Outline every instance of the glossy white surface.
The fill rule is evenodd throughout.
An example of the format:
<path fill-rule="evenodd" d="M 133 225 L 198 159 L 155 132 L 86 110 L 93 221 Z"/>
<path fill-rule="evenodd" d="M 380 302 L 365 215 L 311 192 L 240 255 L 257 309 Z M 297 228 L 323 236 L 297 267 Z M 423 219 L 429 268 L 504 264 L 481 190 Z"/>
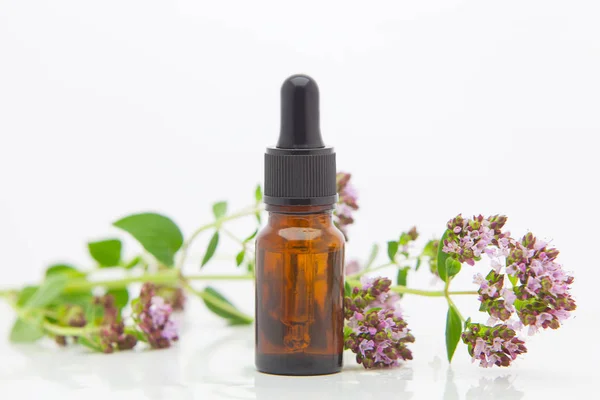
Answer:
<path fill-rule="evenodd" d="M 550 332 L 527 342 L 531 352 L 508 369 L 482 369 L 469 362 L 465 347 L 460 344 L 451 369 L 445 359 L 442 331 L 416 332 L 417 341 L 412 347 L 415 359 L 398 368 L 390 370 L 367 371 L 353 362 L 352 355 L 347 353 L 343 372 L 335 375 L 312 377 L 286 377 L 267 375 L 256 372 L 253 365 L 253 329 L 249 327 L 233 328 L 224 326 L 221 321 L 208 314 L 200 303 L 194 299 L 181 319 L 183 333 L 180 341 L 173 349 L 108 355 L 90 354 L 77 348 L 62 349 L 49 342 L 28 346 L 11 346 L 5 340 L 0 341 L 0 391 L 12 394 L 6 398 L 38 399 L 42 397 L 53 399 L 99 398 L 110 399 L 283 399 L 290 400 L 321 399 L 444 399 L 448 400 L 495 399 L 536 399 L 583 398 L 594 390 L 600 377 L 597 364 L 600 355 L 591 333 L 585 333 L 575 319 L 559 332 Z M 11 312 L 3 303 L 0 307 L 0 335 L 8 333 Z"/>

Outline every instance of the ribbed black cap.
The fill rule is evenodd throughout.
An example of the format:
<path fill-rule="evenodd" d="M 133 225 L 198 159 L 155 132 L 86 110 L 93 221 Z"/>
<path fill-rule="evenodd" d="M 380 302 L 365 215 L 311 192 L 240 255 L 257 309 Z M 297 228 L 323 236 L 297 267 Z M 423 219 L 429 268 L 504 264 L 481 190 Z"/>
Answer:
<path fill-rule="evenodd" d="M 285 80 L 281 89 L 281 131 L 276 147 L 268 147 L 265 156 L 265 178 L 264 203 L 272 205 L 322 205 L 335 204 L 337 200 L 336 185 L 336 162 L 333 148 L 325 146 L 321 137 L 319 118 L 319 91 L 316 82 L 306 75 L 294 75 Z"/>

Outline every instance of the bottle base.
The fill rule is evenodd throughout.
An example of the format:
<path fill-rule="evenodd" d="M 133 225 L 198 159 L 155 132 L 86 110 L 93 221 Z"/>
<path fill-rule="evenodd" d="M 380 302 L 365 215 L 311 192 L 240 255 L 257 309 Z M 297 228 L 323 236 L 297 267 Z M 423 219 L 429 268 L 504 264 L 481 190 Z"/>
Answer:
<path fill-rule="evenodd" d="M 282 375 L 303 376 L 332 374 L 340 372 L 342 367 L 342 355 L 319 355 L 300 353 L 295 354 L 256 355 L 256 367 L 259 372 L 275 375 Z"/>

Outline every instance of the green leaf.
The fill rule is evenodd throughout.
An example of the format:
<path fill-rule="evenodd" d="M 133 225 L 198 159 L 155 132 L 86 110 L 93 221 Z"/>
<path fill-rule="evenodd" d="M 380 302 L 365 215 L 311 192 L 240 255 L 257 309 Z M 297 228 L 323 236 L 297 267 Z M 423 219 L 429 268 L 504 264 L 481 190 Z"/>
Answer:
<path fill-rule="evenodd" d="M 138 341 L 144 342 L 148 342 L 148 339 L 144 333 L 133 327 L 125 327 L 125 332 L 126 334 L 130 334 L 134 336 L 138 339 Z"/>
<path fill-rule="evenodd" d="M 127 289 L 125 288 L 122 288 L 118 289 L 114 289 L 108 290 L 106 294 L 108 295 L 112 295 L 114 299 L 115 303 L 115 305 L 118 309 L 122 309 L 128 304 L 129 300 L 129 293 Z"/>
<path fill-rule="evenodd" d="M 253 257 L 252 259 L 248 260 L 247 267 L 247 271 L 250 273 L 254 273 L 255 265 L 255 261 Z"/>
<path fill-rule="evenodd" d="M 424 247 L 422 254 L 423 256 L 427 256 L 432 258 L 436 258 L 437 256 L 436 246 L 437 246 L 439 242 L 436 239 L 428 241 Z"/>
<path fill-rule="evenodd" d="M 135 267 L 142 261 L 142 257 L 138 255 L 125 264 L 124 263 L 124 268 L 127 269 L 131 269 Z"/>
<path fill-rule="evenodd" d="M 249 242 L 256 237 L 257 233 L 258 233 L 258 229 L 257 229 L 249 236 L 243 240 L 243 243 L 247 243 Z"/>
<path fill-rule="evenodd" d="M 507 276 L 513 287 L 516 287 L 519 279 L 517 275 L 512 275 L 508 274 Z"/>
<path fill-rule="evenodd" d="M 397 285 L 406 286 L 407 282 L 407 274 L 410 268 L 408 267 L 403 267 L 405 268 L 401 268 L 398 270 L 397 279 Z"/>
<path fill-rule="evenodd" d="M 444 240 L 446 240 L 450 230 L 446 230 L 440 240 L 439 247 L 438 245 L 437 263 L 438 273 L 441 279 L 445 282 L 447 281 L 446 266 L 446 261 L 450 255 L 442 251 L 443 247 Z"/>
<path fill-rule="evenodd" d="M 24 304 L 24 308 L 41 308 L 46 306 L 59 297 L 66 284 L 69 279 L 69 277 L 63 274 L 54 274 L 56 275 L 49 276 L 43 283 L 29 298 Z"/>
<path fill-rule="evenodd" d="M 457 311 L 453 306 L 449 306 L 447 314 L 446 327 L 446 345 L 448 361 L 451 362 L 453 356 L 461 336 L 462 330 L 462 323 L 459 315 Z"/>
<path fill-rule="evenodd" d="M 167 266 L 173 266 L 175 253 L 180 249 L 183 243 L 183 236 L 178 226 L 170 219 L 164 216 L 153 213 L 142 213 L 128 216 L 115 222 L 113 225 L 124 230 L 130 234 L 151 254 L 159 261 Z"/>
<path fill-rule="evenodd" d="M 118 239 L 106 239 L 108 240 L 97 241 L 88 243 L 88 249 L 93 259 L 96 260 L 101 267 L 105 267 L 118 266 L 121 260 L 122 242 Z"/>
<path fill-rule="evenodd" d="M 225 215 L 227 211 L 227 202 L 223 201 L 214 204 L 212 208 L 213 209 L 213 213 L 216 219 L 219 219 Z"/>
<path fill-rule="evenodd" d="M 402 245 L 406 245 L 412 240 L 409 234 L 405 232 L 403 232 L 400 237 L 399 240 L 399 244 Z"/>
<path fill-rule="evenodd" d="M 387 253 L 389 258 L 392 263 L 396 263 L 395 258 L 396 255 L 398 251 L 399 246 L 398 242 L 394 241 L 389 241 L 387 244 Z"/>
<path fill-rule="evenodd" d="M 101 305 L 92 303 L 88 303 L 85 308 L 85 318 L 88 323 L 94 324 L 98 324 L 102 321 L 104 314 L 104 307 Z"/>
<path fill-rule="evenodd" d="M 464 323 L 464 330 L 466 330 L 471 322 L 471 318 L 469 316 Z"/>
<path fill-rule="evenodd" d="M 416 263 L 415 267 L 415 271 L 418 271 L 422 263 L 422 261 L 421 257 L 418 257 Z"/>
<path fill-rule="evenodd" d="M 255 199 L 257 204 L 258 204 L 263 200 L 263 196 L 262 189 L 260 185 L 257 185 L 256 189 L 255 190 Z"/>
<path fill-rule="evenodd" d="M 202 296 L 201 296 L 207 308 L 217 315 L 227 320 L 232 325 L 244 325 L 252 323 L 252 318 L 244 314 L 240 311 L 228 300 L 219 292 L 215 289 L 211 287 L 206 287 L 202 293 L 201 291 Z"/>
<path fill-rule="evenodd" d="M 352 328 L 348 327 L 350 326 L 345 325 L 344 328 L 343 332 L 344 334 L 344 340 L 345 342 L 347 338 L 348 339 L 353 332 Z"/>
<path fill-rule="evenodd" d="M 366 263 L 365 265 L 365 269 L 369 269 L 373 264 L 376 259 L 379 252 L 379 245 L 377 244 L 373 244 L 372 248 Z"/>
<path fill-rule="evenodd" d="M 219 235 L 218 231 L 216 231 L 211 238 L 209 243 L 205 254 L 201 263 L 201 268 L 207 264 L 213 256 L 214 255 L 218 245 L 219 241 Z"/>
<path fill-rule="evenodd" d="M 410 268 L 409 267 L 399 268 L 397 275 L 397 284 L 402 286 L 406 286 L 407 284 L 407 275 Z M 399 297 L 401 298 L 404 296 L 400 292 Z"/>
<path fill-rule="evenodd" d="M 55 305 L 60 304 L 67 304 L 76 305 L 80 306 L 85 309 L 93 300 L 92 292 L 90 290 L 82 292 L 75 292 L 63 293 L 55 299 L 55 301 L 51 304 Z"/>
<path fill-rule="evenodd" d="M 50 266 L 46 269 L 45 276 L 48 277 L 55 275 L 63 274 L 69 277 L 73 278 L 84 277 L 85 275 L 84 273 L 78 270 L 74 267 L 70 265 L 66 264 L 55 264 Z"/>
<path fill-rule="evenodd" d="M 523 308 L 525 306 L 530 303 L 529 302 L 528 300 L 515 299 L 514 304 L 516 310 L 520 312 Z"/>
<path fill-rule="evenodd" d="M 344 287 L 344 296 L 347 297 L 351 297 L 352 293 L 352 288 L 348 282 L 345 282 Z"/>
<path fill-rule="evenodd" d="M 461 263 L 457 260 L 451 257 L 446 259 L 445 263 L 446 269 L 446 274 L 448 278 L 454 277 L 456 275 L 460 272 L 461 268 Z"/>
<path fill-rule="evenodd" d="M 238 267 L 243 263 L 245 256 L 245 249 L 242 249 L 236 256 L 236 266 L 238 266 Z"/>
<path fill-rule="evenodd" d="M 142 312 L 143 305 L 142 307 L 141 302 L 141 301 L 139 297 L 135 298 L 131 301 L 131 308 L 133 312 L 138 314 Z"/>
<path fill-rule="evenodd" d="M 38 289 L 40 287 L 38 286 L 27 286 L 20 290 L 17 300 L 16 304 L 19 308 L 24 306 Z"/>
<path fill-rule="evenodd" d="M 36 341 L 40 339 L 45 335 L 44 331 L 42 327 L 42 316 L 41 314 L 35 318 L 37 322 L 33 323 L 28 320 L 21 319 L 17 319 L 12 328 L 10 334 L 10 341 L 14 343 L 31 343 Z"/>

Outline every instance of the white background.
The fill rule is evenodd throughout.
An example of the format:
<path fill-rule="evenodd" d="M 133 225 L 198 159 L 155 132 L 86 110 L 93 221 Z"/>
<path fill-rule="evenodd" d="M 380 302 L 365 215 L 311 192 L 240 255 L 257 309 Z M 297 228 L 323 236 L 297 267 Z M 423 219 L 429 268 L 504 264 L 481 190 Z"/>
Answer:
<path fill-rule="evenodd" d="M 406 384 L 417 399 L 422 390 L 449 398 L 472 398 L 480 379 L 499 377 L 511 380 L 524 398 L 537 398 L 540 389 L 555 394 L 584 389 L 598 370 L 587 368 L 600 354 L 595 334 L 600 314 L 595 294 L 598 283 L 598 139 L 600 132 L 600 6 L 595 1 L 306 1 L 300 2 L 274 1 L 0 1 L 0 287 L 38 281 L 46 265 L 59 260 L 90 266 L 84 242 L 116 234 L 109 223 L 128 213 L 151 210 L 169 214 L 187 234 L 210 218 L 210 203 L 227 198 L 234 209 L 250 203 L 254 186 L 262 180 L 263 148 L 276 142 L 279 122 L 279 86 L 288 75 L 301 72 L 314 76 L 321 88 L 322 129 L 325 141 L 337 148 L 339 170 L 352 171 L 362 207 L 348 245 L 348 257 L 364 258 L 373 241 L 386 242 L 416 223 L 425 239 L 441 233 L 447 220 L 458 213 L 508 214 L 508 228 L 517 236 L 529 231 L 550 240 L 562 251 L 561 260 L 576 277 L 577 316 L 558 332 L 547 332 L 531 342 L 530 353 L 512 369 L 489 373 L 469 364 L 463 346 L 457 352 L 457 392 L 449 391 L 443 348 L 444 301 L 407 298 L 403 306 L 417 338 L 414 363 L 378 379 L 350 370 L 332 382 L 358 381 L 367 385 Z M 37 353 L 61 360 L 53 348 L 16 350 L 0 340 L 0 355 L 9 354 L 0 371 L 0 384 L 22 391 L 27 380 L 45 373 L 20 375 L 11 370 L 29 356 L 34 365 L 46 365 Z M 237 398 L 279 398 L 275 391 L 264 397 L 265 378 L 252 372 L 251 340 L 239 360 L 251 378 L 244 384 L 259 388 Z M 220 322 L 197 307 L 187 315 L 199 326 L 183 336 L 193 343 Z M 247 312 L 253 309 L 251 284 L 220 285 Z M 111 386 L 114 376 L 92 371 L 80 386 L 128 392 L 129 386 Z M 177 374 L 174 385 L 192 396 L 201 387 L 216 396 L 201 376 Z M 0 304 L 1 335 L 7 335 L 13 312 Z M 57 375 L 41 378 L 59 395 L 68 389 Z M 191 357 L 183 349 L 142 357 Z M 197 245 L 188 270 L 195 270 L 204 247 Z M 65 376 L 98 365 L 80 358 L 80 370 L 67 370 Z M 469 288 L 472 271 L 467 271 L 455 285 Z M 459 303 L 477 319 L 475 300 Z M 412 280 L 414 285 L 427 288 L 430 278 L 424 275 Z M 236 273 L 228 261 L 211 270 Z M 241 374 L 223 367 L 217 375 L 222 378 Z M 236 249 L 226 243 L 219 255 L 223 258 Z M 337 385 L 315 383 L 316 390 L 326 391 Z M 152 392 L 160 398 L 172 398 L 169 392 Z M 252 338 L 249 330 L 237 336 Z"/>

